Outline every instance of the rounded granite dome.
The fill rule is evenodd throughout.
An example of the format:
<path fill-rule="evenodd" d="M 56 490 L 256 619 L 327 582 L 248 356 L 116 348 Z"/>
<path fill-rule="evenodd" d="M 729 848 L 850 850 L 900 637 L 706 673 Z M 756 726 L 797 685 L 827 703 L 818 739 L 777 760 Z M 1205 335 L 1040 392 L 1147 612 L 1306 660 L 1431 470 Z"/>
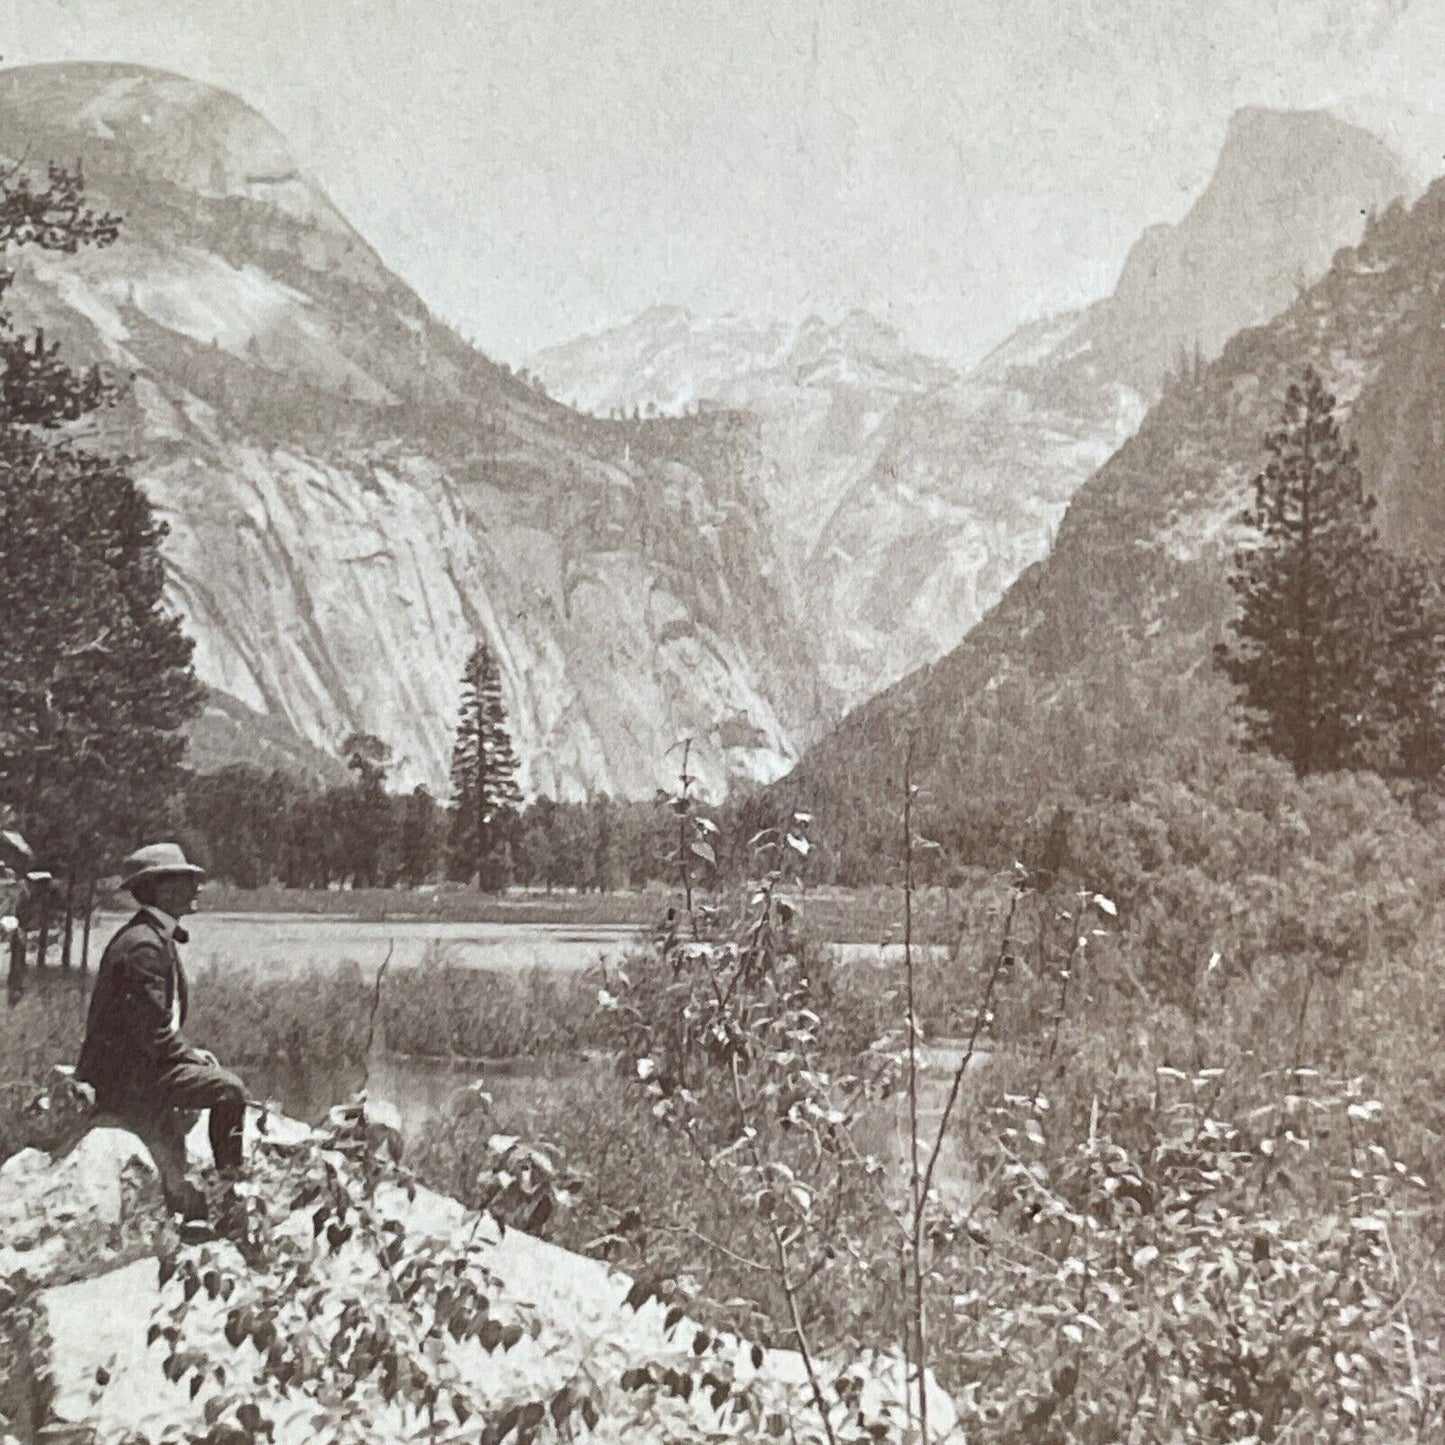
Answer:
<path fill-rule="evenodd" d="M 300 169 L 283 135 L 253 108 L 226 91 L 170 73 L 138 66 L 96 63 L 59 63 L 0 70 L 0 152 L 81 159 L 90 174 L 131 176 L 160 180 L 203 197 L 240 197 L 265 204 L 307 223 L 350 230 L 323 193 Z"/>

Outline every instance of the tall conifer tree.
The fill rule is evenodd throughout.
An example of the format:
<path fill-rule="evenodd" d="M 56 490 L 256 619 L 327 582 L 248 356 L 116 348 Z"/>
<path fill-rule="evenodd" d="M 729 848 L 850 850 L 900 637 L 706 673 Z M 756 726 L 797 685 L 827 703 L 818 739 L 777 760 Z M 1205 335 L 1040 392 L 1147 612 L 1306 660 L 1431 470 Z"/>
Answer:
<path fill-rule="evenodd" d="M 1288 390 L 1280 426 L 1265 439 L 1270 461 L 1256 479 L 1254 500 L 1240 518 L 1255 535 L 1239 550 L 1230 583 L 1240 602 L 1231 641 L 1216 648 L 1216 662 L 1241 691 L 1247 741 L 1287 759 L 1299 775 L 1369 764 L 1384 722 L 1374 698 L 1382 629 L 1380 587 L 1387 571 L 1372 519 L 1374 501 L 1365 491 L 1353 444 L 1345 444 L 1334 415 L 1335 402 L 1312 367 Z"/>
<path fill-rule="evenodd" d="M 15 276 L 0 268 L 0 699 L 0 801 L 13 807 L 48 867 L 94 877 L 109 853 L 138 841 L 142 831 L 161 822 L 171 800 L 185 743 L 178 729 L 200 706 L 200 690 L 190 666 L 192 644 L 163 603 L 164 573 L 160 547 L 165 532 L 124 462 L 77 444 L 66 427 L 106 403 L 111 391 L 96 369 L 73 370 L 41 333 L 23 334 L 13 329 L 2 301 Z M 0 182 L 0 253 L 26 246 L 64 253 L 115 240 L 118 221 L 87 209 L 81 174 L 52 167 L 44 183 L 15 172 Z"/>
<path fill-rule="evenodd" d="M 451 776 L 453 789 L 451 839 L 452 872 L 457 878 L 476 879 L 480 887 L 494 889 L 504 885 L 504 868 L 499 855 L 504 843 L 502 824 L 522 800 L 515 776 L 519 765 L 508 728 L 502 696 L 500 669 L 490 645 L 479 641 L 469 657 L 462 677 L 462 703 L 453 754 Z"/>

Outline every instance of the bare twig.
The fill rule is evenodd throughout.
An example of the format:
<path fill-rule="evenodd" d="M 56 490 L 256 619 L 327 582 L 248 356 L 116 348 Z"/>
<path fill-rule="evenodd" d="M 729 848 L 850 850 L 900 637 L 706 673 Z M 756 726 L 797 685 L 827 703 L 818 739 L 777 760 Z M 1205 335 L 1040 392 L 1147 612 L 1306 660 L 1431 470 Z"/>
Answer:
<path fill-rule="evenodd" d="M 1011 896 L 999 949 L 994 959 L 963 1055 L 954 1073 L 949 1093 L 931 1149 L 923 1179 L 923 1197 L 926 1201 L 954 1107 L 959 1096 L 965 1073 L 974 1056 L 977 1043 L 991 1016 L 992 1002 L 998 980 L 1011 954 L 1013 922 L 1022 891 L 1016 887 Z"/>
<path fill-rule="evenodd" d="M 360 1090 L 365 1091 L 369 1084 L 371 1058 L 375 1037 L 375 1032 L 380 1006 L 384 978 L 393 955 L 395 938 L 389 940 L 387 951 L 375 977 L 368 1021 L 368 1028 L 365 1048 L 363 1056 L 363 1072 Z"/>
<path fill-rule="evenodd" d="M 742 1267 L 755 1272 L 769 1274 L 773 1273 L 773 1266 L 740 1254 L 729 1247 L 692 1227 L 682 1223 L 673 1222 L 663 1224 L 658 1227 L 669 1233 L 684 1235 L 693 1239 L 723 1257 Z"/>

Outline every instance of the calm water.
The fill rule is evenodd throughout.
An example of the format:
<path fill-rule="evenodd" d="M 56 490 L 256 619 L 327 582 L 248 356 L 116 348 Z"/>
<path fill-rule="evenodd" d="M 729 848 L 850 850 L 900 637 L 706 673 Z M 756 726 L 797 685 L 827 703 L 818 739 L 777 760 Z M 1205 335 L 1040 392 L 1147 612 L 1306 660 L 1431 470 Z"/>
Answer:
<path fill-rule="evenodd" d="M 433 952 L 443 951 L 449 963 L 495 971 L 525 971 L 537 967 L 578 972 L 603 960 L 613 963 L 637 946 L 642 934 L 634 925 L 555 923 L 476 923 L 418 920 L 378 921 L 339 916 L 254 913 L 203 912 L 187 921 L 191 939 L 184 954 L 192 971 L 214 963 L 258 969 L 306 970 L 355 961 L 367 975 L 393 950 L 391 968 L 416 965 Z M 845 943 L 831 945 L 844 962 L 880 965 L 902 962 L 902 944 Z M 97 914 L 94 937 L 97 950 L 126 916 Z M 936 960 L 948 956 L 948 945 L 920 944 L 913 951 L 919 959 Z"/>
<path fill-rule="evenodd" d="M 370 1096 L 394 1103 L 401 1116 L 404 1136 L 414 1140 L 428 1119 L 446 1113 L 480 1077 L 494 1101 L 499 1122 L 523 1132 L 561 1081 L 609 1066 L 604 1062 L 575 1059 L 537 1064 L 527 1060 L 480 1064 L 392 1057 L 374 1059 L 365 1081 Z M 251 1096 L 276 1103 L 288 1115 L 310 1122 L 319 1121 L 334 1104 L 350 1098 L 364 1083 L 361 1069 L 284 1065 L 248 1066 L 242 1070 Z"/>
<path fill-rule="evenodd" d="M 457 1062 L 387 1057 L 373 1061 L 366 1083 L 370 1096 L 389 1100 L 401 1114 L 404 1138 L 414 1140 L 429 1119 L 447 1113 L 480 1076 L 493 1100 L 498 1127 L 529 1137 L 538 1137 L 544 1108 L 564 1084 L 586 1079 L 588 1073 L 613 1067 L 606 1059 L 572 1059 L 538 1064 L 525 1060 L 482 1066 Z M 314 1123 L 334 1104 L 348 1098 L 362 1085 L 362 1070 L 283 1065 L 243 1069 L 251 1096 L 272 1101 L 288 1114 Z M 879 1106 L 854 1129 L 860 1148 L 888 1164 L 899 1190 L 906 1181 L 909 1155 L 906 1099 L 901 1095 Z M 935 1134 L 951 1081 L 948 1071 L 956 1065 L 957 1055 L 943 1050 L 920 1080 L 920 1134 L 924 1158 Z M 966 1195 L 964 1160 L 953 1136 L 942 1149 L 936 1179 L 941 1194 L 958 1204 Z"/>
<path fill-rule="evenodd" d="M 438 952 L 460 966 L 500 971 L 550 968 L 570 972 L 622 957 L 638 945 L 638 929 L 627 925 L 375 921 L 333 916 L 215 912 L 197 914 L 187 925 L 192 938 L 184 953 L 193 973 L 212 965 L 288 971 L 319 970 L 354 961 L 368 978 L 392 948 L 392 968 L 414 966 Z M 371 1063 L 367 1085 L 373 1096 L 389 1099 L 401 1113 L 405 1134 L 414 1138 L 427 1119 L 445 1110 L 482 1072 L 476 1064 L 382 1056 Z M 315 1120 L 362 1085 L 361 1069 L 253 1066 L 243 1070 L 253 1097 L 270 1099 L 294 1117 Z M 486 1085 L 502 1118 L 521 1132 L 563 1079 L 607 1065 L 578 1059 L 542 1066 L 523 1061 L 485 1067 Z M 901 1167 L 908 1149 L 904 1102 L 898 1098 L 863 1125 L 862 1146 Z M 951 1058 L 945 1049 L 922 1080 L 923 1132 L 929 1138 L 947 1092 Z M 852 963 L 878 965 L 901 958 L 901 945 L 837 945 L 839 956 Z M 949 1148 L 942 1159 L 941 1184 L 962 1177 L 960 1162 Z M 97 917 L 96 937 L 101 944 L 123 917 Z M 947 953 L 946 949 L 922 946 L 915 951 L 924 956 Z"/>
<path fill-rule="evenodd" d="M 327 968 L 347 961 L 358 963 L 368 976 L 393 949 L 391 968 L 414 966 L 439 949 L 456 965 L 496 971 L 526 971 L 538 966 L 565 971 L 579 971 L 604 960 L 615 961 L 636 946 L 637 930 L 631 926 L 603 924 L 465 923 L 442 921 L 374 921 L 322 915 L 205 912 L 195 916 L 186 923 L 191 939 L 184 952 L 191 971 L 213 963 L 257 969 L 288 971 Z M 124 919 L 119 916 L 97 916 L 96 933 L 101 943 Z"/>

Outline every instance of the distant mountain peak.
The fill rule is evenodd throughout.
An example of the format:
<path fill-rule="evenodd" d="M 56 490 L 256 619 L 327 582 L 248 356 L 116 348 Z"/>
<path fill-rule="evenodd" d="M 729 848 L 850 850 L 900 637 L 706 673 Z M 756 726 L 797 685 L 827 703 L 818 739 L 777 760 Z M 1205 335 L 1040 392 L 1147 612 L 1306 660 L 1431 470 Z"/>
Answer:
<path fill-rule="evenodd" d="M 1389 154 L 1389 149 L 1375 133 L 1343 119 L 1327 108 L 1284 108 L 1259 105 L 1245 105 L 1235 110 L 1227 121 L 1225 140 L 1221 152 L 1221 160 L 1229 155 L 1232 149 L 1263 143 L 1272 147 L 1290 136 L 1313 136 L 1338 139 L 1347 137 L 1356 142 L 1364 142 Z"/>
<path fill-rule="evenodd" d="M 1107 358 L 1114 371 L 1144 393 L 1152 392 L 1184 352 L 1198 351 L 1210 359 L 1238 329 L 1267 321 L 1292 300 L 1302 284 L 1325 272 L 1336 249 L 1357 239 L 1369 213 L 1410 192 L 1410 181 L 1389 147 L 1375 135 L 1324 110 L 1290 111 L 1248 106 L 1233 115 L 1210 180 L 1179 223 L 1148 226 L 1127 255 L 1113 296 L 1094 309 L 1090 325 L 1098 353 Z"/>
<path fill-rule="evenodd" d="M 863 308 L 853 308 L 834 320 L 813 312 L 793 322 L 761 321 L 735 311 L 702 316 L 681 305 L 658 304 L 623 322 L 536 353 L 527 364 L 545 381 L 551 393 L 597 415 L 640 407 L 673 414 L 701 403 L 752 410 L 780 393 L 792 395 L 799 389 L 865 384 L 904 394 L 930 390 L 956 379 L 950 366 L 914 351 L 896 328 Z"/>
<path fill-rule="evenodd" d="M 1208 204 L 1212 193 L 1281 193 L 1289 196 L 1306 187 L 1357 184 L 1370 191 L 1382 180 L 1402 195 L 1410 186 L 1399 159 L 1380 137 L 1325 110 L 1283 110 L 1252 106 L 1235 111 L 1227 126 L 1224 141 L 1206 190 L 1195 204 L 1194 211 Z"/>

